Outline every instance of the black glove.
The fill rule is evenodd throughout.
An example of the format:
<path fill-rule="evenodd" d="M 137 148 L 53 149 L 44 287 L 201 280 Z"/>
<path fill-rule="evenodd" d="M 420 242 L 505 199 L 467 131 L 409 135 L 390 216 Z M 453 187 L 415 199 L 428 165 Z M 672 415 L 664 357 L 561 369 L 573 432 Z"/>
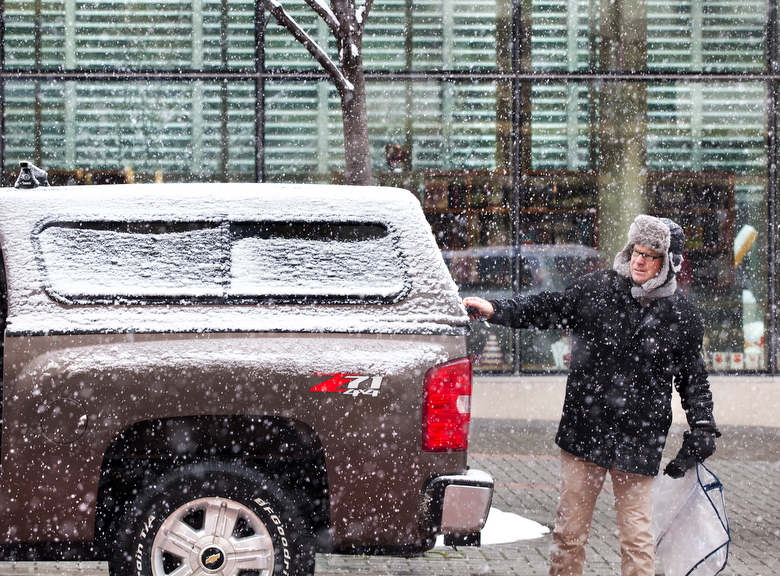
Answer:
<path fill-rule="evenodd" d="M 702 462 L 713 454 L 716 448 L 715 444 L 716 432 L 708 427 L 694 427 L 689 431 L 685 431 L 682 446 L 676 457 L 666 466 L 663 472 L 673 478 L 679 478 L 683 477 L 686 471 L 698 462 Z"/>

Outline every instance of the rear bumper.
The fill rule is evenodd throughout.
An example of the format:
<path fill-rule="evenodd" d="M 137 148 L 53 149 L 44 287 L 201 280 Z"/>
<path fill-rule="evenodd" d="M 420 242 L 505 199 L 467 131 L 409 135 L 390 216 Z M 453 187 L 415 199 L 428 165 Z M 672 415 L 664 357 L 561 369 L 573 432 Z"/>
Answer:
<path fill-rule="evenodd" d="M 492 477 L 487 473 L 477 470 L 468 470 L 465 474 L 433 477 L 427 484 L 424 493 L 424 522 L 433 533 L 449 535 L 468 535 L 480 532 L 486 521 L 492 500 L 494 484 Z"/>

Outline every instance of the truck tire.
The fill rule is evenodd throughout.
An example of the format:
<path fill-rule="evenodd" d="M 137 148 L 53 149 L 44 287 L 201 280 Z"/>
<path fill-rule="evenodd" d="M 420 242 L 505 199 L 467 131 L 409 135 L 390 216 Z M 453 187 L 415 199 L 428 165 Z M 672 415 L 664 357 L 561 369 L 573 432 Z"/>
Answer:
<path fill-rule="evenodd" d="M 177 470 L 152 480 L 143 487 L 120 522 L 115 546 L 110 565 L 111 576 L 166 576 L 176 571 L 177 576 L 189 574 L 218 574 L 222 576 L 245 574 L 261 576 L 306 576 L 314 573 L 314 535 L 309 521 L 300 513 L 291 495 L 271 479 L 239 465 L 219 462 L 204 462 L 184 465 Z"/>

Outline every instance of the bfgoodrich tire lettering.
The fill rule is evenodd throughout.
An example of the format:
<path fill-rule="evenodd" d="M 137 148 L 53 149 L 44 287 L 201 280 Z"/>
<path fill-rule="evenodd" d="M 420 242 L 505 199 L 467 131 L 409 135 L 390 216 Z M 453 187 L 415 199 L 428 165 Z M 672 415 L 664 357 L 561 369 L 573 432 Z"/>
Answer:
<path fill-rule="evenodd" d="M 109 567 L 113 576 L 160 576 L 196 574 L 213 574 L 221 576 L 305 576 L 314 572 L 314 540 L 311 526 L 288 493 L 272 480 L 238 465 L 210 462 L 183 466 L 178 470 L 149 483 L 138 496 L 121 522 L 114 555 Z"/>

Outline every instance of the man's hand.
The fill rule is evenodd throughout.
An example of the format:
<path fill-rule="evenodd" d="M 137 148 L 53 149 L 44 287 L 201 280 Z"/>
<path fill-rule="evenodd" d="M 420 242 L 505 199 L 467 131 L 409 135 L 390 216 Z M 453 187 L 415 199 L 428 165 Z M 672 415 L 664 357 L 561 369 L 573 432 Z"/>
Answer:
<path fill-rule="evenodd" d="M 491 303 L 479 297 L 470 297 L 463 299 L 462 303 L 466 308 L 466 310 L 472 320 L 488 320 L 494 315 L 494 309 Z"/>
<path fill-rule="evenodd" d="M 715 452 L 715 432 L 705 428 L 694 428 L 685 432 L 682 446 L 678 454 L 665 468 L 664 473 L 673 478 L 681 478 L 689 468 L 693 467 L 698 462 L 702 462 L 709 457 Z"/>

